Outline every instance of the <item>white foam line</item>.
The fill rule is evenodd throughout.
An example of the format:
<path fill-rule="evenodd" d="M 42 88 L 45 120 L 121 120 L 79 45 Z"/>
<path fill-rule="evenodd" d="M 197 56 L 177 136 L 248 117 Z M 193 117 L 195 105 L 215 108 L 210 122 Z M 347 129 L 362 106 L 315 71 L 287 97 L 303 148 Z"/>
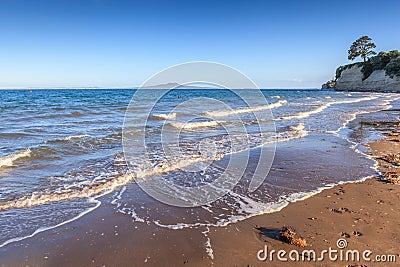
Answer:
<path fill-rule="evenodd" d="M 201 233 L 205 236 L 206 240 L 205 245 L 207 255 L 211 258 L 212 261 L 214 259 L 213 250 L 211 244 L 211 240 L 208 235 L 209 232 L 210 234 L 210 229 L 207 225 L 206 230 Z"/>
<path fill-rule="evenodd" d="M 115 203 L 122 198 L 122 194 L 126 191 L 126 186 L 123 186 L 121 190 L 115 198 L 115 199 L 112 200 L 111 204 L 113 205 L 117 204 Z M 117 205 L 117 209 L 119 207 L 118 203 Z"/>
<path fill-rule="evenodd" d="M 214 213 L 213 212 L 208 205 L 204 205 L 200 207 L 202 208 L 210 213 Z"/>
<path fill-rule="evenodd" d="M 21 241 L 32 237 L 40 233 L 50 230 L 54 229 L 72 222 L 82 217 L 98 208 L 102 203 L 101 201 L 97 200 L 97 199 L 110 193 L 114 191 L 112 190 L 108 190 L 110 191 L 103 192 L 103 193 L 90 198 L 88 200 L 89 203 L 96 203 L 95 207 L 90 208 L 76 216 L 70 219 L 53 226 L 46 227 L 40 228 L 34 231 L 32 234 L 25 236 L 13 238 L 6 241 L 0 245 L 0 248 L 12 243 Z"/>
<path fill-rule="evenodd" d="M 322 192 L 327 189 L 330 189 L 338 185 L 353 183 L 357 183 L 365 181 L 374 177 L 374 175 L 363 177 L 357 180 L 349 181 L 341 181 L 337 183 L 328 184 L 324 186 L 308 192 L 299 192 L 293 193 L 288 196 L 282 198 L 282 200 L 278 202 L 264 203 L 257 202 L 253 200 L 235 193 L 231 192 L 228 194 L 233 194 L 233 196 L 238 196 L 239 198 L 246 199 L 246 202 L 250 202 L 254 207 L 254 203 L 255 203 L 264 209 L 260 210 L 257 210 L 257 212 L 244 215 L 238 215 L 230 217 L 228 220 L 224 219 L 219 220 L 217 223 L 187 223 L 167 224 L 163 224 L 159 221 L 153 221 L 154 224 L 160 227 L 167 228 L 173 230 L 179 230 L 187 228 L 210 227 L 225 227 L 232 224 L 249 219 L 256 216 L 278 212 L 285 208 L 291 203 L 305 200 Z M 252 207 L 242 209 L 242 211 L 250 211 Z M 246 205 L 242 200 L 241 204 Z"/>
<path fill-rule="evenodd" d="M 280 107 L 287 103 L 287 101 L 285 100 L 280 100 L 276 102 L 268 105 L 258 106 L 254 107 L 240 108 L 233 110 L 221 110 L 205 112 L 206 115 L 212 117 L 225 117 L 227 116 L 241 114 L 255 112 L 259 111 L 272 109 Z"/>
<path fill-rule="evenodd" d="M 76 220 L 87 214 L 96 209 L 101 205 L 101 202 L 97 200 L 93 199 L 94 203 L 97 205 L 81 213 L 75 217 L 72 218 L 56 225 L 48 227 L 40 228 L 36 230 L 31 234 L 26 236 L 13 238 L 6 241 L 0 245 L 0 248 L 12 243 L 21 241 L 32 237 L 42 232 L 54 229 L 66 224 L 67 224 Z"/>
<path fill-rule="evenodd" d="M 357 146 L 361 144 L 354 142 L 349 139 L 344 137 L 345 136 L 340 135 L 340 131 L 345 128 L 347 127 L 348 123 L 349 123 L 354 120 L 357 116 L 361 114 L 365 114 L 387 110 L 391 108 L 392 108 L 391 102 L 395 101 L 400 99 L 400 98 L 395 98 L 390 100 L 389 99 L 383 100 L 387 104 L 383 108 L 376 110 L 359 112 L 355 113 L 352 117 L 352 118 L 345 122 L 342 127 L 341 126 L 338 130 L 331 132 L 331 133 L 345 140 L 351 144 L 353 144 L 349 147 L 354 150 L 356 153 L 360 154 L 374 162 L 373 166 L 369 167 L 373 170 L 378 174 L 381 175 L 381 171 L 380 173 L 378 169 L 379 168 L 379 164 L 377 160 L 374 157 L 363 152 L 358 149 Z"/>
<path fill-rule="evenodd" d="M 355 120 L 358 115 L 381 111 L 390 109 L 391 107 L 392 109 L 392 105 L 389 104 L 394 101 L 395 101 L 400 99 L 400 98 L 394 98 L 396 99 L 388 100 L 382 100 L 387 103 L 384 106 L 384 108 L 373 110 L 356 112 L 352 114 L 351 118 L 345 121 L 341 127 L 334 131 L 326 131 L 329 133 L 337 134 L 342 130 L 346 128 L 347 128 L 347 126 L 351 121 Z"/>
<path fill-rule="evenodd" d="M 315 109 L 309 111 L 303 112 L 301 112 L 295 115 L 287 116 L 276 119 L 274 119 L 278 121 L 281 120 L 288 120 L 303 119 L 315 114 L 317 114 L 328 108 L 333 105 L 340 104 L 356 103 L 364 101 L 373 100 L 378 98 L 378 96 L 369 97 L 361 98 L 353 100 L 334 101 L 326 103 L 325 103 L 321 105 Z"/>
<path fill-rule="evenodd" d="M 178 129 L 183 130 L 187 130 L 199 128 L 216 127 L 220 125 L 224 121 L 204 121 L 200 122 L 185 122 L 187 123 L 181 122 L 175 122 L 171 123 L 172 126 Z"/>
<path fill-rule="evenodd" d="M 102 194 L 105 192 L 109 192 L 113 191 L 117 188 L 126 184 L 133 180 L 133 175 L 129 173 L 121 176 L 112 180 L 109 180 L 104 183 L 92 188 L 85 188 L 79 191 L 67 192 L 56 194 L 40 195 L 36 196 L 34 192 L 30 197 L 26 198 L 22 198 L 15 200 L 10 201 L 0 204 L 0 211 L 15 208 L 22 208 L 41 205 L 58 201 L 67 200 L 75 198 L 87 198 L 91 197 L 95 195 Z"/>

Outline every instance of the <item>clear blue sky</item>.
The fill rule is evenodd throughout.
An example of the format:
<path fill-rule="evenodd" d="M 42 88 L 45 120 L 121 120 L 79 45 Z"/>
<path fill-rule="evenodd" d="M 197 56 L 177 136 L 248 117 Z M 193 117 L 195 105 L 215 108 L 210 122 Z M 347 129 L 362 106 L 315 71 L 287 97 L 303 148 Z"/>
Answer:
<path fill-rule="evenodd" d="M 261 87 L 286 88 L 316 88 L 332 77 L 337 66 L 347 63 L 347 49 L 355 39 L 363 35 L 370 35 L 377 45 L 377 51 L 400 49 L 400 14 L 400 1 L 317 0 L 313 1 L 216 1 L 173 1 L 65 0 L 0 0 L 0 88 L 21 87 L 71 87 L 88 86 L 111 87 L 130 87 L 139 85 L 147 78 L 160 70 L 172 65 L 189 61 L 214 61 L 226 64 L 243 71 Z"/>

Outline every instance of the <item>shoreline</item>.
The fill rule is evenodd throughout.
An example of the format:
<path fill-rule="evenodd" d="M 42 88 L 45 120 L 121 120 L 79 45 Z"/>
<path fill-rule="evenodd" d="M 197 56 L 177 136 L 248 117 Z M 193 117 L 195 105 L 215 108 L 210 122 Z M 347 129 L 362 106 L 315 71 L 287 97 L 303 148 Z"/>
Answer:
<path fill-rule="evenodd" d="M 276 235 L 283 226 L 292 226 L 298 234 L 306 239 L 309 246 L 304 249 L 314 249 L 320 251 L 329 247 L 336 248 L 336 240 L 345 237 L 348 241 L 349 249 L 370 249 L 375 253 L 395 255 L 400 262 L 398 241 L 400 237 L 399 223 L 400 211 L 395 208 L 399 200 L 400 192 L 399 186 L 385 183 L 374 178 L 362 178 L 366 180 L 359 182 L 353 181 L 340 183 L 303 199 L 292 202 L 276 212 L 259 215 L 221 227 L 202 226 L 175 230 L 151 224 L 135 222 L 133 218 L 117 212 L 111 203 L 112 194 L 106 195 L 102 205 L 88 214 L 77 219 L 18 242 L 7 245 L 0 249 L 0 266 L 20 265 L 45 266 L 59 265 L 64 266 L 114 266 L 141 265 L 145 263 L 149 266 L 171 265 L 178 266 L 212 266 L 258 266 L 262 265 L 279 266 L 282 262 L 259 261 L 256 253 L 267 245 L 269 249 L 277 250 L 284 249 L 288 251 L 295 249 L 301 252 L 303 249 L 277 241 Z M 400 153 L 400 136 L 388 135 L 383 139 L 366 144 L 373 151 L 371 157 L 377 158 L 379 169 L 384 174 L 392 165 L 379 158 L 390 153 Z M 339 266 L 363 263 L 369 266 L 366 262 L 328 262 L 313 262 L 312 264 Z M 310 262 L 292 262 L 293 265 L 310 266 Z"/>
<path fill-rule="evenodd" d="M 338 185 L 334 187 L 303 201 L 292 203 L 280 212 L 260 216 L 250 219 L 246 222 L 240 223 L 225 230 L 217 229 L 211 235 L 216 242 L 215 247 L 221 246 L 220 241 L 223 240 L 228 244 L 245 244 L 248 251 L 253 252 L 248 255 L 250 260 L 243 258 L 229 260 L 227 266 L 235 264 L 243 267 L 247 263 L 252 265 L 279 266 L 284 262 L 279 262 L 275 255 L 275 261 L 268 260 L 264 262 L 257 259 L 257 252 L 267 245 L 270 250 L 284 250 L 288 252 L 293 249 L 300 252 L 307 249 L 321 251 L 330 247 L 337 249 L 336 243 L 339 238 L 347 239 L 348 249 L 362 251 L 367 249 L 372 251 L 375 255 L 394 255 L 396 262 L 400 262 L 400 247 L 399 242 L 400 238 L 399 221 L 400 211 L 396 206 L 400 198 L 400 189 L 398 184 L 387 183 L 376 177 L 361 182 Z M 379 158 L 383 155 L 400 152 L 400 136 L 387 138 L 369 143 L 368 147 L 373 150 L 373 156 Z M 284 243 L 277 238 L 279 231 L 284 226 L 293 227 L 299 235 L 307 240 L 308 247 L 302 248 Z M 291 262 L 297 266 L 309 266 L 313 264 L 319 266 L 361 266 L 370 266 L 379 263 L 362 260 L 358 261 L 333 262 L 325 258 L 324 262 Z M 379 171 L 383 173 L 394 169 L 398 170 L 384 160 L 378 159 Z M 231 245 L 232 254 L 239 253 L 240 247 L 236 245 Z M 380 266 L 396 266 L 395 262 L 385 262 Z M 215 249 L 216 259 L 221 258 L 221 250 Z M 237 234 L 243 232 L 247 234 Z"/>

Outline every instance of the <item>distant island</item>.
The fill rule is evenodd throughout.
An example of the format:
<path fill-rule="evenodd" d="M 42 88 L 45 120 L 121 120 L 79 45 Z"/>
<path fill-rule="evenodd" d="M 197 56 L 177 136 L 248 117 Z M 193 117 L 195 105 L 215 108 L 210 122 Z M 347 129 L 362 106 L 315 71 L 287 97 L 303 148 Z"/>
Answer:
<path fill-rule="evenodd" d="M 335 78 L 322 85 L 322 89 L 327 89 L 357 91 L 369 91 L 392 92 L 400 92 L 400 53 L 398 50 L 394 50 L 387 52 L 381 52 L 374 56 L 368 58 L 368 55 L 373 55 L 377 54 L 371 48 L 375 48 L 375 44 L 373 44 L 368 36 L 363 36 L 354 42 L 348 51 L 350 60 L 353 60 L 360 55 L 364 60 L 363 62 L 358 62 L 338 67 L 336 71 Z"/>

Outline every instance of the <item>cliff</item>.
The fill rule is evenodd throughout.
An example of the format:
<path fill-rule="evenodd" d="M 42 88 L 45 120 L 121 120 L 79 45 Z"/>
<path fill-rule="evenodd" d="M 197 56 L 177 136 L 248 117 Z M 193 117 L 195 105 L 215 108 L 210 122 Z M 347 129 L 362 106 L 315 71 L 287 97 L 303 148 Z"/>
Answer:
<path fill-rule="evenodd" d="M 400 92 L 400 52 L 397 50 L 393 50 L 388 52 L 381 52 L 370 58 L 365 62 L 358 62 L 338 67 L 336 71 L 336 78 L 322 85 L 322 89 L 348 90 L 351 91 L 366 91 L 389 92 Z"/>
<path fill-rule="evenodd" d="M 392 78 L 385 74 L 385 70 L 377 70 L 373 71 L 367 79 L 363 80 L 362 67 L 358 66 L 353 66 L 353 67 L 343 70 L 340 75 L 337 79 L 334 88 L 336 90 L 362 91 L 393 91 L 400 92 L 400 77 L 396 76 Z"/>

